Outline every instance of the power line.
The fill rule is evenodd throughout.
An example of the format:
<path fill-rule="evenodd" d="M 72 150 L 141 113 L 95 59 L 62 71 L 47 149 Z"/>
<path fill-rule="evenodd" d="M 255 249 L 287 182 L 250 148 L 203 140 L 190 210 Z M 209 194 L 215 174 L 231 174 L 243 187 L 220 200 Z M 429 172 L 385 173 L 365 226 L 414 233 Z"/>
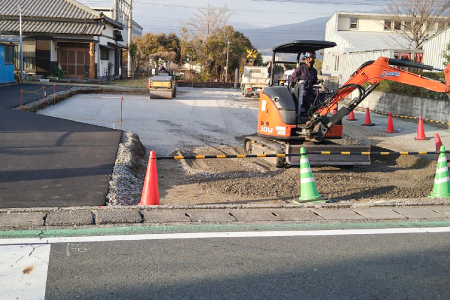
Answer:
<path fill-rule="evenodd" d="M 299 4 L 303 4 L 308 3 L 308 4 L 327 5 L 336 5 L 359 6 L 363 6 L 378 7 L 381 5 L 377 3 L 376 5 L 377 1 L 371 1 L 367 0 L 346 2 L 341 0 L 329 0 L 325 1 L 321 0 L 313 1 L 315 0 L 304 1 L 286 0 L 288 1 L 254 0 L 252 1 L 259 2 L 283 2 L 281 3 L 291 2 Z M 178 4 L 154 3 L 145 2 L 141 1 L 136 1 L 133 3 L 149 6 L 157 6 L 177 8 L 190 9 L 197 10 L 207 8 L 204 6 L 193 6 Z M 277 10 L 276 13 L 297 14 L 317 14 L 315 15 L 324 14 L 329 14 L 331 13 L 320 12 L 289 10 Z M 227 8 L 231 11 L 257 12 L 268 13 L 273 13 L 273 10 L 269 9 L 264 10 L 251 8 L 248 9 L 242 8 L 235 9 L 231 8 Z M 105 4 L 103 1 L 86 0 L 85 3 L 92 3 Z M 378 0 L 378 2 L 386 3 L 386 0 Z"/>

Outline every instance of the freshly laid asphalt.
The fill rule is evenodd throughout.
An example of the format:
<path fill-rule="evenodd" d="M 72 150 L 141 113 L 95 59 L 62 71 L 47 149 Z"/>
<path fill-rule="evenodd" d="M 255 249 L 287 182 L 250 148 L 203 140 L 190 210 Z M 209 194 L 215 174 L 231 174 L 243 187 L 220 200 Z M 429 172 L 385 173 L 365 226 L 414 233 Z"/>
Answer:
<path fill-rule="evenodd" d="M 22 105 L 42 99 L 42 85 L 35 84 L 13 85 L 0 87 L 0 208 L 64 207 L 75 206 L 93 206 L 104 205 L 110 177 L 114 166 L 116 155 L 122 132 L 121 131 L 50 117 L 13 109 L 20 106 L 20 90 L 39 91 L 35 93 L 22 93 Z M 53 94 L 53 86 L 49 86 L 46 94 Z M 67 87 L 57 86 L 57 92 Z"/>

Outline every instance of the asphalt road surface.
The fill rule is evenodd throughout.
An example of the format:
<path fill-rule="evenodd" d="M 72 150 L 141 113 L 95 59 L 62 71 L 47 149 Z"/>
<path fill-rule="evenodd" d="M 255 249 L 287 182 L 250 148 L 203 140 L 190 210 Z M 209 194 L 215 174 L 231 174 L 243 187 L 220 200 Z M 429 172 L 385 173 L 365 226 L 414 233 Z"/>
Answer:
<path fill-rule="evenodd" d="M 5 86 L 0 88 L 0 169 L 0 208 L 61 207 L 74 206 L 91 206 L 104 205 L 109 183 L 122 133 L 122 131 L 56 118 L 10 109 L 19 106 L 20 89 L 29 90 L 42 90 L 42 85 L 26 85 Z M 43 93 L 32 94 L 25 92 L 21 100 L 25 104 L 41 98 Z M 53 93 L 53 86 L 47 86 L 48 93 Z M 63 86 L 58 86 L 56 90 L 61 90 Z"/>
<path fill-rule="evenodd" d="M 50 241 L 52 245 L 1 246 L 3 270 L 0 274 L 2 295 L 8 295 L 7 299 L 26 299 L 18 291 L 27 292 L 26 279 L 34 275 L 41 285 L 33 290 L 31 299 L 40 299 L 45 294 L 45 299 L 449 299 L 450 241 L 449 236 L 450 228 L 421 228 L 373 229 L 317 231 L 265 231 L 269 227 L 256 227 L 245 232 L 203 232 L 199 225 L 193 234 L 168 234 L 132 236 L 111 236 L 95 237 L 90 240 L 71 238 Z M 35 275 L 34 272 L 43 271 L 45 261 L 49 261 L 46 286 L 42 281 L 46 274 Z M 6 261 L 9 246 L 10 253 L 19 253 Z M 25 262 L 39 253 L 40 257 L 33 262 Z M 9 270 L 15 266 L 18 276 L 15 280 L 14 272 Z M 22 247 L 22 256 L 14 247 Z"/>

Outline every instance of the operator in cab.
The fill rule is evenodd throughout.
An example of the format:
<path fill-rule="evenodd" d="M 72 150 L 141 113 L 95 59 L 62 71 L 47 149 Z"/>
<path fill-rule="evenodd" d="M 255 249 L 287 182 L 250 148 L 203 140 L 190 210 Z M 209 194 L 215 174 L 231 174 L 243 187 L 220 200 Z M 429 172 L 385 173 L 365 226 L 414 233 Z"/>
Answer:
<path fill-rule="evenodd" d="M 167 71 L 163 64 L 161 64 L 159 70 L 160 73 L 164 73 L 167 72 Z"/>
<path fill-rule="evenodd" d="M 309 109 L 316 96 L 314 90 L 312 86 L 319 83 L 317 73 L 317 71 L 314 67 L 316 56 L 315 52 L 306 52 L 304 56 L 304 62 L 300 63 L 299 67 L 294 70 L 293 74 L 289 78 L 289 87 L 294 88 L 298 82 L 298 81 L 303 80 L 304 82 L 304 91 L 302 108 L 306 111 L 301 115 L 307 116 L 307 112 Z"/>

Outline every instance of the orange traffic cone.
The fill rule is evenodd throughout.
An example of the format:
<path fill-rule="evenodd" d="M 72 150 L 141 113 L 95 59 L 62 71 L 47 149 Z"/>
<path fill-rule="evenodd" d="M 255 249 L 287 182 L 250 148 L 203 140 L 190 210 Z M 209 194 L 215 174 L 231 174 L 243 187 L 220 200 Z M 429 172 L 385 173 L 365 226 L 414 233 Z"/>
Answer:
<path fill-rule="evenodd" d="M 444 145 L 442 143 L 440 137 L 438 133 L 435 133 L 435 140 L 436 152 L 440 151 L 440 147 Z M 449 162 L 450 159 L 448 157 L 446 153 L 447 158 L 447 162 Z M 437 161 L 439 157 L 439 152 L 437 155 Z"/>
<path fill-rule="evenodd" d="M 357 121 L 357 119 L 355 118 L 353 110 L 349 113 L 347 120 L 348 121 Z"/>
<path fill-rule="evenodd" d="M 153 150 L 150 153 L 149 160 L 143 187 L 140 205 L 159 205 L 159 199 L 158 182 L 157 177 L 156 156 Z"/>
<path fill-rule="evenodd" d="M 397 133 L 399 132 L 394 129 L 393 120 L 391 113 L 390 111 L 388 117 L 388 122 L 386 131 L 383 132 L 388 133 Z"/>
<path fill-rule="evenodd" d="M 370 114 L 369 109 L 370 108 L 366 108 L 365 123 L 360 126 L 374 126 L 375 124 L 371 122 Z"/>
<path fill-rule="evenodd" d="M 415 140 L 427 140 L 431 138 L 426 137 L 424 131 L 424 127 L 422 117 L 421 115 L 419 118 L 418 126 L 417 135 L 415 138 Z M 435 150 L 438 151 L 439 149 Z"/>

